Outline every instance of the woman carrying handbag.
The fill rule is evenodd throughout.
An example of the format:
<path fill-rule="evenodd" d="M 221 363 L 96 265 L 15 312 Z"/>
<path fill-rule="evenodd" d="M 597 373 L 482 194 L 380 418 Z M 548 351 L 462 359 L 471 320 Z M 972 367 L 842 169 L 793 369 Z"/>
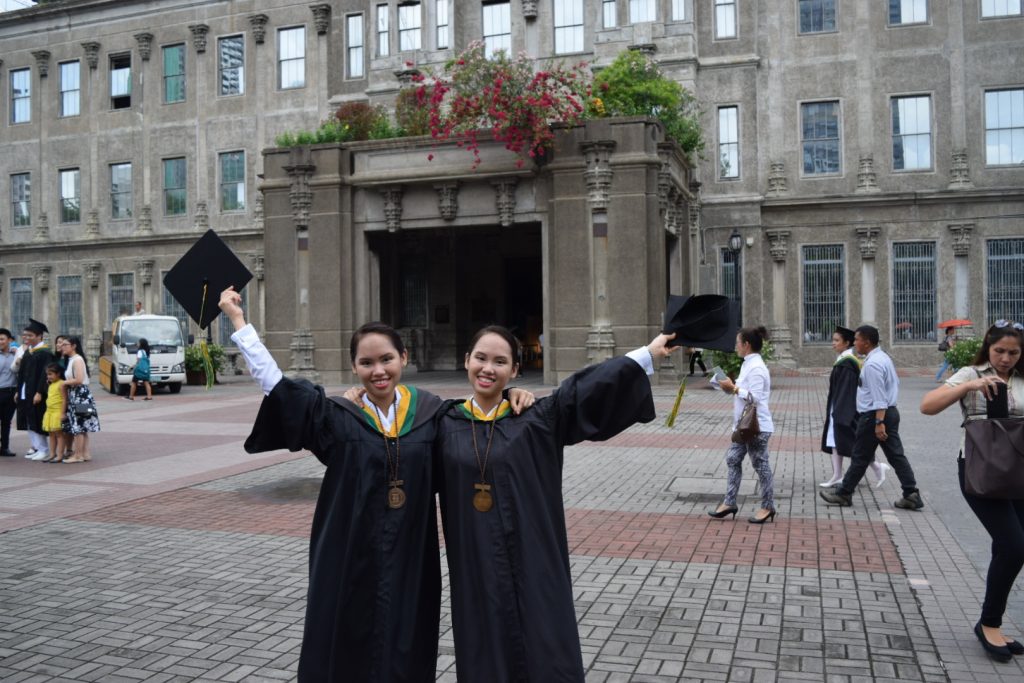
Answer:
<path fill-rule="evenodd" d="M 982 346 L 972 365 L 960 369 L 941 386 L 924 395 L 920 412 L 933 416 L 959 401 L 965 428 L 957 463 L 961 490 L 968 505 L 992 538 L 992 555 L 987 576 L 985 596 L 980 619 L 973 630 L 986 651 L 995 661 L 1007 662 L 1015 655 L 1024 655 L 1024 644 L 1005 637 L 1001 631 L 1002 619 L 1013 584 L 1024 563 L 1024 489 L 1018 487 L 1000 491 L 1000 484 L 1024 474 L 1024 458 L 1019 455 L 1020 439 L 1016 437 L 1004 438 L 1011 430 L 1018 433 L 1024 413 L 1024 325 L 1000 319 L 986 332 Z M 985 472 L 988 461 L 1000 471 Z"/>
<path fill-rule="evenodd" d="M 748 454 L 753 467 L 757 473 L 762 493 L 761 508 L 747 521 L 753 524 L 761 524 L 773 520 L 776 515 L 773 496 L 773 475 L 768 456 L 767 445 L 774 428 L 768 404 L 771 390 L 770 374 L 760 354 L 764 342 L 768 336 L 766 329 L 762 326 L 755 328 L 742 328 L 736 338 L 735 352 L 744 360 L 735 383 L 727 378 L 718 382 L 720 388 L 728 394 L 732 394 L 734 403 L 733 442 L 726 454 L 728 477 L 726 495 L 716 510 L 707 512 L 711 517 L 722 518 L 731 514 L 734 519 L 738 511 L 737 496 L 742 477 L 742 459 Z"/>

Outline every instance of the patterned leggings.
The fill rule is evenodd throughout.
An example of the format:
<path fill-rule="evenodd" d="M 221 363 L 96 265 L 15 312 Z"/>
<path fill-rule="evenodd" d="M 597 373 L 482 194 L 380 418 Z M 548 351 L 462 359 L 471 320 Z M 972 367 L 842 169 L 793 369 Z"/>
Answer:
<path fill-rule="evenodd" d="M 728 468 L 728 476 L 727 489 L 723 504 L 730 506 L 735 506 L 738 492 L 742 478 L 742 462 L 744 455 L 749 455 L 753 467 L 757 473 L 762 491 L 762 501 L 761 508 L 769 510 L 774 510 L 773 476 L 768 456 L 767 445 L 772 433 L 760 432 L 750 443 L 740 444 L 732 443 L 726 455 L 726 461 Z"/>

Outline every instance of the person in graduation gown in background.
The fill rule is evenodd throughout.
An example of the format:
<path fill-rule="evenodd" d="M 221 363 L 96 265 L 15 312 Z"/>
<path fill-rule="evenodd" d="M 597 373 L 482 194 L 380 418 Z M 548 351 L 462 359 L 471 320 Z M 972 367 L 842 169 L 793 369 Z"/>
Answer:
<path fill-rule="evenodd" d="M 435 680 L 441 587 L 432 458 L 437 413 L 443 403 L 436 395 L 399 383 L 408 354 L 397 331 L 382 323 L 368 323 L 355 332 L 350 343 L 351 362 L 365 390 L 360 403 L 326 396 L 323 388 L 304 381 L 285 378 L 251 325 L 246 325 L 239 295 L 231 288 L 223 292 L 219 304 L 236 331 L 231 337 L 246 358 L 251 373 L 266 394 L 244 449 L 251 453 L 280 449 L 311 451 L 327 468 L 315 511 L 310 540 L 309 583 L 304 634 L 298 670 L 299 682 L 340 681 L 408 682 Z M 528 404 L 534 399 L 530 392 L 518 392 L 514 400 Z"/>
<path fill-rule="evenodd" d="M 674 335 L 659 335 L 646 347 L 577 372 L 521 416 L 513 416 L 501 394 L 518 369 L 519 352 L 515 337 L 503 327 L 489 326 L 477 332 L 464 359 L 473 394 L 470 400 L 450 402 L 442 414 L 438 428 L 441 508 L 450 576 L 457 672 L 459 683 L 529 681 L 548 683 L 585 680 L 573 600 L 562 490 L 563 448 L 584 440 L 607 440 L 635 423 L 653 421 L 655 412 L 648 374 L 653 374 L 653 359 L 667 356 L 673 349 L 667 345 Z"/>
<path fill-rule="evenodd" d="M 44 340 L 48 330 L 44 323 L 31 318 L 22 333 L 24 351 L 18 367 L 16 399 L 17 415 L 16 427 L 20 431 L 28 431 L 32 448 L 26 456 L 36 460 L 42 460 L 49 457 L 48 435 L 43 428 L 43 418 L 46 408 L 45 398 L 47 393 L 46 368 L 54 361 L 54 355 Z"/>

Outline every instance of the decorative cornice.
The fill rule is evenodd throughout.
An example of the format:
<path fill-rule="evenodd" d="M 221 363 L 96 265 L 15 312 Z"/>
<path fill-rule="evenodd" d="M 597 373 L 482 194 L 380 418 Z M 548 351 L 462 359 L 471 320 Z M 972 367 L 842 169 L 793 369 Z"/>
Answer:
<path fill-rule="evenodd" d="M 515 194 L 515 190 L 518 182 L 518 178 L 503 178 L 491 181 L 495 189 L 496 197 L 496 207 L 499 218 L 499 224 L 503 227 L 510 227 L 513 223 L 516 203 Z"/>
<path fill-rule="evenodd" d="M 82 263 L 83 272 L 90 287 L 95 289 L 98 288 L 100 281 L 100 274 L 102 266 L 102 262 L 98 261 L 90 261 Z"/>
<path fill-rule="evenodd" d="M 856 233 L 858 237 L 860 254 L 863 260 L 869 260 L 875 258 L 877 251 L 877 239 L 880 232 L 880 227 L 874 227 L 857 228 Z"/>
<path fill-rule="evenodd" d="M 588 191 L 588 200 L 592 209 L 601 210 L 607 209 L 609 202 L 609 193 L 613 176 L 613 172 L 610 167 L 610 157 L 617 143 L 613 140 L 595 140 L 581 143 L 580 148 L 584 156 L 586 167 L 584 175 Z"/>
<path fill-rule="evenodd" d="M 383 187 L 379 190 L 384 200 L 384 205 L 383 210 L 388 231 L 394 233 L 401 229 L 401 219 L 403 208 L 402 204 L 403 190 L 401 186 Z"/>
<path fill-rule="evenodd" d="M 522 12 L 525 19 L 530 20 L 536 19 L 538 15 L 538 0 L 522 0 Z"/>
<path fill-rule="evenodd" d="M 196 24 L 188 26 L 193 38 L 193 46 L 197 53 L 203 53 L 206 51 L 207 43 L 207 35 L 209 28 L 207 24 Z"/>
<path fill-rule="evenodd" d="M 41 265 L 34 268 L 33 274 L 40 291 L 47 291 L 50 287 L 50 278 L 52 270 L 52 266 L 48 265 Z"/>
<path fill-rule="evenodd" d="M 140 275 L 140 280 L 143 285 L 151 285 L 153 278 L 153 273 L 155 264 L 155 260 L 151 259 L 141 259 L 136 262 L 136 266 Z"/>
<path fill-rule="evenodd" d="M 769 247 L 770 253 L 774 261 L 779 262 L 785 262 L 788 252 L 788 239 L 791 234 L 789 230 L 767 230 L 766 234 L 769 240 Z"/>
<path fill-rule="evenodd" d="M 251 27 L 254 40 L 257 45 L 262 45 L 265 41 L 266 27 L 269 17 L 265 14 L 253 14 L 248 17 L 249 22 Z"/>
<path fill-rule="evenodd" d="M 971 236 L 975 226 L 972 222 L 963 224 L 952 224 L 948 225 L 948 229 L 953 233 L 953 251 L 955 256 L 960 257 L 967 256 L 970 250 Z"/>
<path fill-rule="evenodd" d="M 90 70 L 95 70 L 98 66 L 98 60 L 101 43 L 94 41 L 81 42 L 81 46 L 84 50 L 85 54 L 85 58 Z"/>
<path fill-rule="evenodd" d="M 318 35 L 323 35 L 329 32 L 331 16 L 331 5 L 324 3 L 318 4 L 310 5 L 310 9 L 313 14 L 315 28 Z"/>
<path fill-rule="evenodd" d="M 631 51 L 636 51 L 648 56 L 653 57 L 657 51 L 657 45 L 653 43 L 645 43 L 641 44 L 628 45 L 627 49 Z"/>
<path fill-rule="evenodd" d="M 450 221 L 456 218 L 458 210 L 458 194 L 459 182 L 448 182 L 433 185 L 437 193 L 439 212 L 443 220 Z"/>
<path fill-rule="evenodd" d="M 46 50 L 38 50 L 30 52 L 35 59 L 40 78 L 46 78 L 48 75 L 49 61 L 52 54 Z"/>
<path fill-rule="evenodd" d="M 151 55 L 153 34 L 146 32 L 133 35 L 138 45 L 138 49 L 140 56 L 143 61 L 149 61 Z"/>

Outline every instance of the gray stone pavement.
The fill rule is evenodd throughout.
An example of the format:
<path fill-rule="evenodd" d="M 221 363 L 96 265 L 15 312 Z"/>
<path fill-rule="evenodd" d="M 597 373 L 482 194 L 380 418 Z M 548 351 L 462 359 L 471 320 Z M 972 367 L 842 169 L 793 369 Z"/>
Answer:
<path fill-rule="evenodd" d="M 772 406 L 778 430 L 770 442 L 779 515 L 775 523 L 756 528 L 745 521 L 759 501 L 748 467 L 739 520 L 709 520 L 703 512 L 721 497 L 730 414 L 728 399 L 692 380 L 675 429 L 663 426 L 675 387 L 654 387 L 659 418 L 602 444 L 583 444 L 567 449 L 564 488 L 577 612 L 588 681 L 1023 681 L 1022 660 L 1000 665 L 986 658 L 971 631 L 979 610 L 988 556 L 987 537 L 960 497 L 953 469 L 959 419 L 954 412 L 926 419 L 915 408 L 932 383 L 922 376 L 903 379 L 903 435 L 927 505 L 921 513 L 893 510 L 899 484 L 863 482 L 850 509 L 827 507 L 817 497 L 817 482 L 826 476 L 827 456 L 817 452 L 826 383 L 822 372 L 798 376 L 775 375 Z M 253 457 L 240 448 L 261 396 L 241 377 L 207 392 L 193 388 L 146 403 L 101 398 L 102 432 L 94 437 L 94 462 L 81 465 L 44 465 L 19 458 L 0 461 L 0 606 L 0 681 L 293 681 L 304 608 L 308 528 L 322 467 L 309 455 L 281 453 Z M 446 580 L 437 679 L 456 681 Z M 461 375 L 424 374 L 406 379 L 449 397 L 464 393 Z M 1019 584 L 1006 622 L 1006 632 L 1020 636 L 1024 617 Z M 528 375 L 520 385 L 547 392 Z"/>

